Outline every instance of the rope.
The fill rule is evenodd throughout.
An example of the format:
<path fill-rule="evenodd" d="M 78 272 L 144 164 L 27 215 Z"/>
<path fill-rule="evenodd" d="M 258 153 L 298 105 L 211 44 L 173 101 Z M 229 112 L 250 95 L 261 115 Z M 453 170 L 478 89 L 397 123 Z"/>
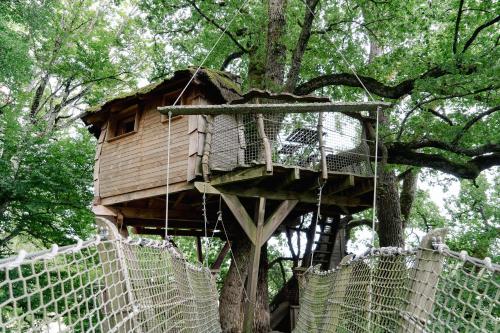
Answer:
<path fill-rule="evenodd" d="M 206 199 L 206 185 L 204 185 L 202 208 L 204 221 L 204 231 L 205 237 L 204 241 L 205 245 L 205 256 L 204 260 L 207 267 L 208 269 L 208 243 L 207 226 L 208 222 L 207 221 Z"/>
<path fill-rule="evenodd" d="M 165 211 L 166 209 L 165 216 L 165 240 L 168 240 L 168 225 L 169 217 L 168 219 L 169 211 L 169 191 L 170 185 L 169 187 L 170 179 L 170 154 L 171 132 L 171 127 L 172 113 L 173 112 L 169 111 L 168 116 L 168 124 L 167 145 L 167 164 L 166 185 L 166 204 Z"/>
<path fill-rule="evenodd" d="M 195 72 L 191 77 L 178 96 L 172 105 L 172 106 L 176 106 L 189 86 L 195 78 L 200 70 L 211 54 L 215 49 L 226 32 L 238 15 L 241 14 L 241 11 L 246 4 L 247 4 L 248 0 L 245 0 L 241 6 L 240 6 L 235 14 L 221 33 L 213 46 L 210 50 L 197 68 Z M 169 126 L 168 124 L 167 149 L 167 175 L 166 183 L 167 181 L 166 192 L 166 204 L 165 227 L 165 238 L 169 237 L 168 236 L 168 211 L 169 197 L 170 167 L 170 133 L 171 129 L 170 124 L 171 124 L 172 114 L 169 110 L 168 117 Z"/>
<path fill-rule="evenodd" d="M 245 298 L 245 302 L 249 302 L 250 299 L 247 293 L 242 276 L 240 271 L 236 260 L 232 249 L 232 243 L 229 248 L 230 254 L 231 252 L 231 257 L 235 265 L 236 270 L 241 284 L 242 284 L 242 287 Z M 220 209 L 220 219 L 224 234 L 226 238 L 226 240 L 230 240 L 229 239 L 222 216 L 222 212 Z"/>
<path fill-rule="evenodd" d="M 378 141 L 379 137 L 378 133 L 379 127 L 379 116 L 380 108 L 377 108 L 376 115 L 376 126 L 375 151 L 374 174 L 374 190 L 373 194 L 372 225 L 372 239 L 371 244 L 373 248 L 375 245 L 375 241 L 376 233 L 375 229 L 376 211 L 377 184 L 378 155 Z M 352 72 L 360 84 L 371 100 L 375 102 L 374 98 L 358 75 L 353 66 L 345 57 L 341 52 L 337 52 Z M 315 19 L 316 15 L 312 10 L 305 0 L 301 0 L 306 6 Z"/>
<path fill-rule="evenodd" d="M 314 230 L 313 242 L 316 235 L 316 233 L 318 222 L 320 218 L 320 213 L 322 196 L 322 192 L 323 188 L 326 183 L 326 181 L 322 182 L 318 179 L 318 196 L 317 209 Z M 315 246 L 313 250 L 311 253 L 310 268 L 313 266 L 314 255 L 316 248 Z M 320 237 L 321 239 L 321 234 Z"/>

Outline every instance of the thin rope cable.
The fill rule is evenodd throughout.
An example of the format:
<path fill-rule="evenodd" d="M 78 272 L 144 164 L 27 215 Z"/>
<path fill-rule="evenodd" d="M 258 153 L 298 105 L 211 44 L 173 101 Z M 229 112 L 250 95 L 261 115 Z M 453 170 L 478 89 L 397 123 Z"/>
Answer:
<path fill-rule="evenodd" d="M 375 241 L 376 233 L 375 229 L 376 211 L 377 184 L 378 156 L 378 140 L 379 118 L 379 114 L 380 108 L 377 108 L 376 121 L 376 126 L 375 149 L 374 174 L 374 189 L 373 193 L 372 226 L 372 237 L 371 244 L 373 248 L 375 245 Z M 350 62 L 346 59 L 342 52 L 337 52 L 341 57 L 348 67 L 353 73 L 356 78 L 371 100 L 375 102 L 375 99 L 366 87 L 356 72 L 354 68 Z M 312 10 L 305 0 L 302 0 L 312 15 L 316 18 L 316 14 Z"/>
<path fill-rule="evenodd" d="M 245 296 L 245 301 L 249 303 L 250 299 L 248 296 L 244 282 L 241 274 L 236 260 L 232 249 L 232 244 L 230 244 L 229 252 L 230 250 L 232 260 L 234 261 L 236 270 L 239 277 L 240 283 L 241 281 L 243 291 Z M 225 225 L 222 219 L 221 220 L 221 224 L 223 228 L 223 230 L 227 240 L 229 240 L 228 235 L 226 231 Z"/>
<path fill-rule="evenodd" d="M 204 260 L 207 267 L 208 269 L 208 244 L 207 225 L 207 219 L 206 200 L 206 185 L 204 185 L 203 200 L 202 208 L 203 212 L 204 224 L 204 231 L 205 237 L 204 241 L 205 245 L 205 260 Z"/>
<path fill-rule="evenodd" d="M 248 0 L 245 0 L 242 5 L 238 8 L 237 12 L 229 22 L 220 35 L 213 46 L 197 68 L 195 72 L 191 77 L 174 102 L 172 106 L 176 106 L 179 101 L 204 64 L 211 54 L 215 49 L 229 27 L 239 14 L 241 14 L 241 11 L 246 4 L 247 4 Z M 168 216 L 169 194 L 170 168 L 170 127 L 172 116 L 171 110 L 169 112 L 169 120 L 167 142 L 167 175 L 166 183 L 167 181 L 166 190 L 166 203 L 165 226 L 165 240 L 168 236 Z"/>
<path fill-rule="evenodd" d="M 168 232 L 169 210 L 169 199 L 170 167 L 170 155 L 171 133 L 171 127 L 172 113 L 173 112 L 169 111 L 168 116 L 168 123 L 167 144 L 167 158 L 166 191 L 166 206 L 165 211 L 166 209 L 165 216 L 165 240 L 168 240 Z"/>
<path fill-rule="evenodd" d="M 318 222 L 320 218 L 320 212 L 322 196 L 322 192 L 323 188 L 326 183 L 326 181 L 322 183 L 321 184 L 318 178 L 318 197 L 317 208 L 315 224 L 314 230 L 313 241 L 313 243 L 315 238 Z M 315 246 L 311 253 L 310 267 L 312 267 L 313 266 L 314 254 L 316 250 Z M 321 236 L 320 234 L 320 238 L 321 240 Z"/>
<path fill-rule="evenodd" d="M 373 248 L 375 245 L 375 237 L 376 233 L 375 230 L 376 210 L 377 212 L 376 205 L 377 192 L 378 170 L 378 155 L 379 133 L 379 114 L 380 109 L 378 106 L 376 113 L 376 122 L 375 145 L 375 152 L 374 175 L 374 193 L 373 198 L 372 221 L 372 241 L 371 243 Z"/>

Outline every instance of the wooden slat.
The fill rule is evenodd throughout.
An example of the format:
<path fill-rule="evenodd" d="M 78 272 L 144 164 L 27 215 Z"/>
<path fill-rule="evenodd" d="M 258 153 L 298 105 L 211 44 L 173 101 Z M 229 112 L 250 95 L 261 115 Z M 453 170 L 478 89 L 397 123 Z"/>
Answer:
<path fill-rule="evenodd" d="M 103 197 L 102 202 L 101 200 L 102 205 L 111 205 L 125 202 L 130 201 L 142 199 L 166 194 L 166 186 L 159 186 L 161 187 L 152 188 L 136 191 L 132 191 L 129 193 L 120 193 L 122 194 L 107 197 Z M 170 185 L 169 189 L 171 193 L 194 189 L 193 184 L 185 182 L 178 182 L 180 183 Z"/>

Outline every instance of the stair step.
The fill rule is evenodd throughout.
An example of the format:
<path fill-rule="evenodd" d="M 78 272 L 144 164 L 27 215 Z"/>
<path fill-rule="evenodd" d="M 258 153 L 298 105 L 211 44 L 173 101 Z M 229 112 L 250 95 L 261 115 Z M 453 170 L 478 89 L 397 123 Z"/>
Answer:
<path fill-rule="evenodd" d="M 325 235 L 332 235 L 332 233 L 328 233 L 317 231 L 316 234 Z"/>
<path fill-rule="evenodd" d="M 333 242 L 329 242 L 315 241 L 315 244 L 320 244 L 324 245 L 322 244 L 328 245 L 332 245 L 335 243 Z"/>
<path fill-rule="evenodd" d="M 330 261 L 328 260 L 325 259 L 321 260 L 314 260 L 315 263 L 327 263 Z"/>
<path fill-rule="evenodd" d="M 322 251 L 318 250 L 313 252 L 316 254 L 329 254 L 332 252 L 328 251 Z"/>

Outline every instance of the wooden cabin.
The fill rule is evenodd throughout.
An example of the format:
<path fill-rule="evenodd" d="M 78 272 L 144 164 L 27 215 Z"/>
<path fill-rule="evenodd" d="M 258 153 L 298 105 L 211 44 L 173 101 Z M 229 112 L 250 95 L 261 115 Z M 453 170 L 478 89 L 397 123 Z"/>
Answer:
<path fill-rule="evenodd" d="M 199 238 L 207 234 L 228 241 L 221 254 L 223 259 L 231 239 L 245 233 L 254 246 L 247 288 L 250 299 L 245 317 L 246 326 L 252 322 L 252 307 L 254 303 L 261 246 L 275 233 L 300 228 L 299 217 L 315 212 L 320 204 L 321 215 L 314 263 L 328 269 L 337 265 L 345 252 L 345 227 L 340 216 L 359 212 L 372 206 L 373 181 L 372 158 L 373 143 L 366 136 L 366 124 L 371 121 L 369 112 L 389 105 L 382 103 L 331 103 L 328 98 L 271 93 L 257 90 L 242 94 L 237 77 L 228 73 L 206 69 L 186 69 L 175 73 L 171 78 L 111 100 L 88 111 L 83 120 L 98 140 L 95 158 L 94 185 L 95 196 L 93 209 L 96 214 L 112 221 L 125 236 L 129 233 L 164 236 L 166 223 L 167 183 L 168 176 L 168 236 L 195 236 Z M 227 233 L 216 224 L 220 208 L 224 217 Z M 208 222 L 206 231 L 204 227 L 203 204 L 205 204 Z M 191 80 L 176 106 L 171 107 Z"/>

